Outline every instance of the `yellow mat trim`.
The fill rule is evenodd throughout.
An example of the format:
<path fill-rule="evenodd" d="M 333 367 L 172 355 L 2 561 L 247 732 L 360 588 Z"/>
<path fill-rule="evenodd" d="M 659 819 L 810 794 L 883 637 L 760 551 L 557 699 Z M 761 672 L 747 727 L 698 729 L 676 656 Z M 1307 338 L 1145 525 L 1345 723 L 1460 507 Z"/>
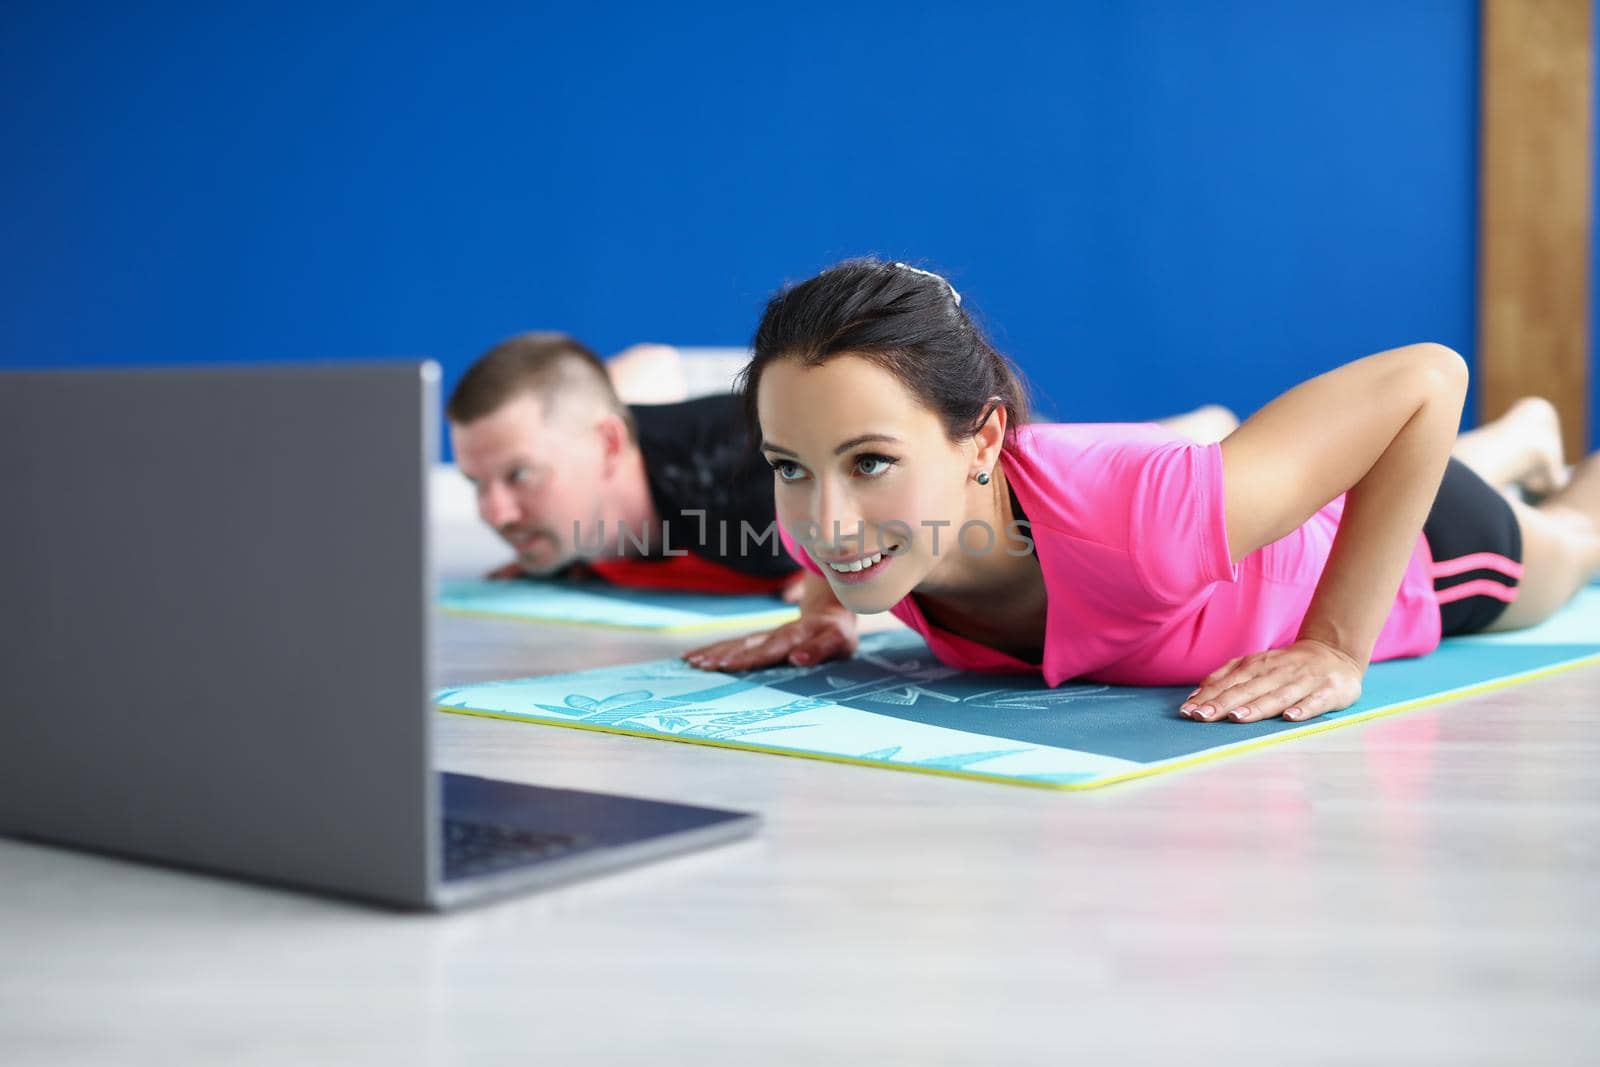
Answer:
<path fill-rule="evenodd" d="M 672 741 L 693 745 L 811 759 L 827 762 L 880 769 L 906 770 L 949 777 L 1050 789 L 1083 788 L 1087 786 L 1065 786 L 998 775 L 987 775 L 975 772 L 862 759 L 807 750 L 779 748 L 745 743 L 736 743 L 581 723 L 537 719 L 505 713 L 436 705 L 436 710 L 448 713 L 537 725 L 544 725 L 653 740 Z"/>
<path fill-rule="evenodd" d="M 855 758 L 811 751 L 721 741 L 582 723 L 537 719 L 506 713 L 436 705 L 439 712 L 658 740 L 811 759 L 856 766 L 907 771 L 961 779 L 1039 788 L 1057 791 L 1083 791 L 1213 761 L 1293 739 L 1473 695 L 1488 692 L 1600 662 L 1600 652 L 1574 659 L 1322 722 L 1312 720 L 1300 728 L 1249 741 L 1230 744 L 1192 755 L 1144 765 L 1122 773 L 1077 783 L 1041 782 L 1003 775 Z M 1204 724 L 1225 729 L 1225 723 Z"/>
<path fill-rule="evenodd" d="M 1592 664 L 1600 664 L 1600 653 L 1594 653 L 1579 658 L 1494 679 L 1322 722 L 1312 720 L 1303 728 L 1154 764 L 1126 773 L 1067 788 L 1085 789 L 1112 784 L 1165 771 L 1188 767 L 1244 752 L 1257 750 L 1268 745 L 1445 702 L 1504 688 Z"/>

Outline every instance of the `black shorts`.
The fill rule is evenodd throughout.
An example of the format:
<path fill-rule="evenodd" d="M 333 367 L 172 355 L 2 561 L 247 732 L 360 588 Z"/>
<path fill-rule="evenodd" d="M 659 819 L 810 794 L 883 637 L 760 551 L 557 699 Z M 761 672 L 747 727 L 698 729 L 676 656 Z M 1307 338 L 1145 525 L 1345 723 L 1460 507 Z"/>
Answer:
<path fill-rule="evenodd" d="M 1423 530 L 1434 560 L 1433 583 L 1440 605 L 1443 636 L 1480 632 L 1494 622 L 1515 598 L 1522 571 L 1522 537 L 1519 523 L 1508 500 L 1461 462 L 1451 458 Z"/>

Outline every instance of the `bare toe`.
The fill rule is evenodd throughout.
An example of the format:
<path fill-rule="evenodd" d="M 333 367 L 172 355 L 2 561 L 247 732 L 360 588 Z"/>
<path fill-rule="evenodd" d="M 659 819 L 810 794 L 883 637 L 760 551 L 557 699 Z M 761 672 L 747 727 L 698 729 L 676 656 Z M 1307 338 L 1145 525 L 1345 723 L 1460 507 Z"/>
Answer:
<path fill-rule="evenodd" d="M 1573 509 L 1589 517 L 1591 522 L 1600 523 L 1600 452 L 1595 452 L 1580 460 L 1571 471 L 1567 484 L 1547 498 L 1542 506 Z"/>
<path fill-rule="evenodd" d="M 1516 401 L 1508 413 L 1533 458 L 1527 470 L 1517 482 L 1532 495 L 1544 495 L 1558 491 L 1567 484 L 1569 474 L 1565 461 L 1559 413 L 1552 403 L 1543 397 L 1529 396 Z"/>

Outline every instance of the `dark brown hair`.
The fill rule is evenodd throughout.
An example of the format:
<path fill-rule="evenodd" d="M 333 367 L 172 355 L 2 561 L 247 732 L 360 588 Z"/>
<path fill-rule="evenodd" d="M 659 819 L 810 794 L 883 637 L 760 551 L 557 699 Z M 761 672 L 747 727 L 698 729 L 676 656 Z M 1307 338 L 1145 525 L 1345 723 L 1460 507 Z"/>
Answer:
<path fill-rule="evenodd" d="M 1027 422 L 1029 415 L 1027 391 L 1019 371 L 995 349 L 962 305 L 954 288 L 942 277 L 903 264 L 861 259 L 843 262 L 804 282 L 784 289 L 769 300 L 752 344 L 753 354 L 738 382 L 751 434 L 759 440 L 756 394 L 763 370 L 776 360 L 791 360 L 813 367 L 845 353 L 860 355 L 894 375 L 925 407 L 939 415 L 952 442 L 970 438 L 982 425 L 996 396 L 1008 410 L 1008 431 Z"/>

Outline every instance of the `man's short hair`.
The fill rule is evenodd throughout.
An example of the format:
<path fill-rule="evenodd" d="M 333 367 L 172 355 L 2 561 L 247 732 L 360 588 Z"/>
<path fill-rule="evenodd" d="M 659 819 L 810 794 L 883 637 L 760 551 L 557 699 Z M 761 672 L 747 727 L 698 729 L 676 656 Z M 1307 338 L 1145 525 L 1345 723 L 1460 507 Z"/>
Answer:
<path fill-rule="evenodd" d="M 514 336 L 490 348 L 471 366 L 457 384 L 445 408 L 449 421 L 462 426 L 489 415 L 522 393 L 531 393 L 543 399 L 546 416 L 551 412 L 558 395 L 580 389 L 588 390 L 623 420 L 631 437 L 636 433 L 631 412 L 617 395 L 604 362 L 596 353 L 571 336 L 555 332 L 529 332 Z"/>

